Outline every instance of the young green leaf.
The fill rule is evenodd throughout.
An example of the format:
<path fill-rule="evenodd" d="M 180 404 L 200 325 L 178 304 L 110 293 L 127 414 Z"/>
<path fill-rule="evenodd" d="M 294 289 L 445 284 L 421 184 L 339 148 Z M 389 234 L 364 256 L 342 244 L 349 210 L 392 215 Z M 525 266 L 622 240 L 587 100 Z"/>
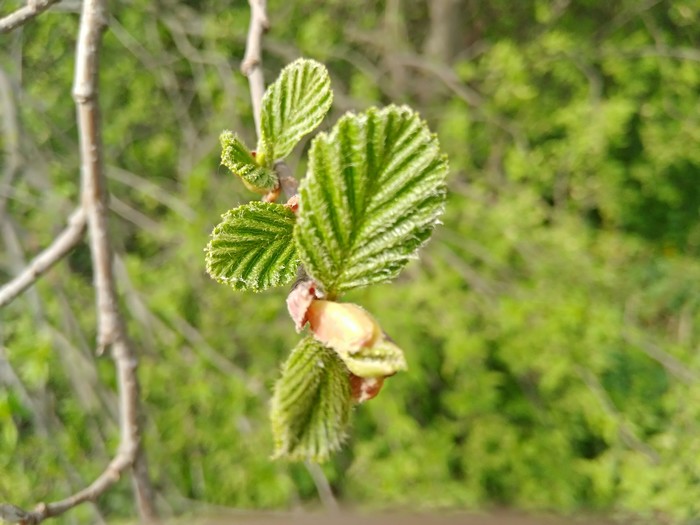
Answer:
<path fill-rule="evenodd" d="M 238 290 L 262 291 L 270 287 L 287 284 L 294 279 L 299 262 L 296 249 L 292 239 L 292 234 L 295 216 L 291 209 L 283 205 L 263 202 L 252 202 L 231 210 L 222 216 L 222 222 L 215 227 L 206 250 L 206 268 L 211 277 Z"/>
<path fill-rule="evenodd" d="M 447 161 L 440 151 L 438 141 L 418 115 L 407 107 L 390 106 L 381 110 L 373 108 L 362 114 L 348 114 L 341 118 L 330 133 L 321 133 L 314 140 L 310 149 L 308 174 L 300 186 L 301 205 L 294 235 L 304 267 L 312 278 L 321 284 L 331 299 L 346 290 L 393 279 L 429 237 L 443 210 L 446 194 Z"/>
<path fill-rule="evenodd" d="M 351 395 L 349 372 L 335 352 L 324 346 L 308 336 L 297 345 L 282 368 L 282 374 L 275 386 L 271 407 L 272 428 L 275 442 L 275 457 L 293 460 L 311 460 L 319 462 L 326 460 L 331 453 L 339 449 L 345 438 L 353 403 Z"/>
<path fill-rule="evenodd" d="M 392 375 L 399 371 L 406 370 L 407 366 L 402 350 L 396 345 L 385 337 L 370 347 L 364 347 L 355 352 L 349 352 L 343 349 L 337 350 L 338 354 L 349 370 L 357 376 L 365 378 L 371 377 L 388 376 Z"/>
<path fill-rule="evenodd" d="M 331 106 L 333 96 L 330 87 L 330 78 L 325 67 L 316 61 L 305 59 L 298 59 L 284 68 L 277 80 L 268 87 L 262 100 L 260 138 L 258 143 L 257 160 L 260 165 L 271 167 L 276 160 L 286 157 L 303 136 L 315 129 L 321 122 Z"/>
<path fill-rule="evenodd" d="M 245 186 L 252 191 L 262 194 L 267 193 L 277 188 L 279 182 L 276 173 L 272 170 L 258 165 L 254 156 L 238 138 L 237 136 L 230 131 L 224 131 L 220 136 L 220 141 L 222 149 L 221 160 L 222 165 L 226 166 L 231 172 L 241 178 Z"/>

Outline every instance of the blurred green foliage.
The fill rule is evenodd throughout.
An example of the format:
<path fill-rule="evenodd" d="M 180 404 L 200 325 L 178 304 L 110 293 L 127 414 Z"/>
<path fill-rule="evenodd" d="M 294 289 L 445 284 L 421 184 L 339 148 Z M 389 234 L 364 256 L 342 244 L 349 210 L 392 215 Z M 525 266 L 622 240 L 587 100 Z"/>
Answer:
<path fill-rule="evenodd" d="M 700 343 L 700 180 L 700 114 L 697 110 L 700 75 L 700 4 L 697 0 L 604 2 L 595 0 L 457 1 L 443 30 L 426 0 L 346 1 L 269 0 L 272 29 L 265 38 L 265 70 L 271 80 L 283 65 L 301 54 L 327 63 L 336 97 L 326 129 L 343 111 L 392 102 L 412 104 L 437 131 L 452 168 L 447 213 L 433 240 L 396 283 L 347 295 L 370 310 L 406 352 L 411 370 L 388 380 L 380 396 L 357 409 L 350 446 L 323 469 L 341 503 L 368 508 L 483 508 L 504 506 L 687 522 L 700 514 L 700 367 L 697 350 Z M 247 2 L 166 0 L 114 2 L 102 58 L 101 101 L 121 293 L 142 358 L 140 372 L 147 412 L 147 451 L 163 508 L 178 513 L 198 508 L 196 502 L 243 508 L 275 509 L 318 504 L 317 491 L 306 467 L 270 461 L 272 442 L 267 417 L 270 389 L 282 361 L 297 338 L 284 307 L 285 289 L 249 297 L 216 284 L 205 275 L 202 248 L 220 213 L 252 198 L 218 163 L 220 130 L 233 129 L 251 145 L 255 140 L 246 79 L 238 73 L 249 16 Z M 110 360 L 93 356 L 94 316 L 88 249 L 84 245 L 0 315 L 0 500 L 26 506 L 66 495 L 100 472 L 117 442 L 114 381 Z M 0 280 L 5 281 L 61 229 L 78 195 L 77 136 L 70 93 L 77 14 L 51 11 L 1 41 L 0 66 L 13 88 L 22 163 L 11 189 L 2 187 L 9 218 L 3 222 Z M 97 503 L 109 517 L 133 515 L 130 488 L 124 480 Z M 95 512 L 87 506 L 62 518 L 64 523 L 83 522 Z M 7 131 L 0 140 L 7 151 L 12 141 Z"/>

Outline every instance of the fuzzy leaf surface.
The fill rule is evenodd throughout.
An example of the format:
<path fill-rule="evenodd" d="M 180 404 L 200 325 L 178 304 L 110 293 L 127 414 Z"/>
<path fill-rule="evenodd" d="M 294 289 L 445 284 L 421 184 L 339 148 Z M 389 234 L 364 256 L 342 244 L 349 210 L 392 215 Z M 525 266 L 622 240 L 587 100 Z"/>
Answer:
<path fill-rule="evenodd" d="M 446 196 L 447 161 L 441 153 L 437 139 L 414 111 L 407 107 L 390 106 L 383 109 L 373 108 L 362 114 L 348 114 L 341 118 L 330 133 L 320 133 L 314 140 L 310 149 L 308 174 L 300 185 L 301 201 L 295 236 L 301 259 L 309 275 L 322 285 L 331 299 L 346 290 L 389 280 L 395 277 L 428 239 L 443 210 Z"/>
<path fill-rule="evenodd" d="M 335 352 L 308 336 L 297 345 L 283 366 L 281 376 L 275 386 L 271 407 L 271 418 L 275 447 L 275 457 L 298 461 L 302 460 L 323 461 L 340 448 L 345 438 L 353 404 L 348 370 Z"/>
<path fill-rule="evenodd" d="M 284 68 L 277 80 L 268 87 L 263 98 L 261 113 L 261 134 L 258 146 L 258 159 L 260 164 L 271 167 L 276 160 L 286 157 L 303 137 L 315 129 L 322 122 L 332 103 L 333 96 L 330 86 L 330 78 L 325 66 L 315 61 L 306 59 L 298 59 Z"/>
<path fill-rule="evenodd" d="M 292 239 L 293 226 L 296 218 L 291 209 L 283 205 L 263 202 L 253 202 L 230 210 L 222 216 L 222 222 L 215 227 L 206 249 L 206 268 L 211 277 L 238 290 L 262 291 L 273 286 L 285 285 L 295 278 L 299 262 L 297 252 Z"/>
<path fill-rule="evenodd" d="M 247 188 L 258 193 L 264 194 L 275 189 L 279 184 L 277 174 L 272 170 L 258 165 L 255 158 L 250 151 L 240 140 L 235 134 L 230 131 L 224 131 L 220 137 L 220 141 L 222 149 L 221 160 L 221 164 L 227 167 L 231 172 L 240 177 Z"/>

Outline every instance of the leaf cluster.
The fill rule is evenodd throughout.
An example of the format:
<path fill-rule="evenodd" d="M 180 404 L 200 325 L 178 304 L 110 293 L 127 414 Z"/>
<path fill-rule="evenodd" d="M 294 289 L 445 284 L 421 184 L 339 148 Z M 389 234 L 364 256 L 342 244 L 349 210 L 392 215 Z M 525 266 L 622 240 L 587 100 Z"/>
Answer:
<path fill-rule="evenodd" d="M 311 142 L 307 175 L 301 183 L 298 208 L 267 202 L 254 202 L 229 210 L 214 229 L 206 251 L 206 271 L 218 281 L 239 290 L 259 291 L 291 282 L 298 273 L 313 282 L 313 293 L 335 301 L 345 291 L 393 280 L 428 239 L 445 205 L 447 164 L 436 137 L 414 111 L 407 107 L 390 106 L 342 116 L 330 132 L 319 133 Z M 340 334 L 332 336 L 304 340 L 296 347 L 283 369 L 272 403 L 272 418 L 278 456 L 324 460 L 343 443 L 351 405 L 350 375 L 371 379 L 391 375 L 406 367 L 402 351 L 382 335 L 364 347 L 346 350 L 340 326 L 352 326 L 354 320 L 374 334 L 374 320 L 360 309 L 337 307 L 321 321 Z M 268 89 L 263 97 L 260 138 L 256 155 L 246 150 L 241 141 L 229 131 L 222 134 L 222 163 L 254 191 L 273 192 L 278 188 L 273 165 L 289 154 L 302 137 L 319 125 L 333 100 L 326 68 L 315 61 L 299 59 L 283 69 L 278 79 Z M 305 324 L 306 311 L 298 313 L 300 327 Z"/>

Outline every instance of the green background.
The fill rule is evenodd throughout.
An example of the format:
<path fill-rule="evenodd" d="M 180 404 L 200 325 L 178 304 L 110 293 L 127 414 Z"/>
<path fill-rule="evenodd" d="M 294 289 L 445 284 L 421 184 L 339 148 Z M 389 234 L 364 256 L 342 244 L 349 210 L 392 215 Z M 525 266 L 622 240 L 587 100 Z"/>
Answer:
<path fill-rule="evenodd" d="M 700 1 L 408 0 L 365 1 L 268 0 L 272 28 L 265 37 L 264 68 L 269 82 L 287 62 L 301 55 L 324 62 L 331 73 L 335 103 L 321 129 L 328 129 L 343 112 L 393 102 L 413 105 L 437 133 L 451 165 L 447 211 L 431 242 L 394 283 L 353 292 L 346 297 L 370 310 L 406 352 L 410 370 L 388 380 L 380 396 L 355 410 L 351 441 L 323 470 L 342 506 L 367 509 L 469 509 L 510 508 L 688 523 L 700 514 L 700 328 L 700 110 Z M 298 339 L 284 307 L 285 288 L 257 295 L 235 292 L 205 276 L 203 250 L 210 231 L 226 210 L 255 197 L 219 163 L 218 133 L 231 128 L 255 144 L 247 81 L 239 72 L 250 10 L 246 1 L 128 0 L 110 3 L 109 29 L 104 38 L 100 83 L 107 171 L 110 181 L 119 288 L 140 355 L 149 460 L 161 506 L 166 513 L 206 513 L 224 507 L 274 510 L 321 507 L 317 489 L 305 465 L 270 461 L 272 443 L 267 414 L 271 389 L 284 359 Z M 109 359 L 94 357 L 95 325 L 89 249 L 83 244 L 0 316 L 0 500 L 23 506 L 63 497 L 100 473 L 118 442 L 113 368 Z M 20 266 L 58 233 L 77 204 L 79 171 L 75 109 L 70 96 L 78 16 L 69 3 L 0 38 L 0 69 L 3 75 L 3 159 L 6 167 L 13 151 L 21 155 L 17 181 L 0 192 L 8 207 L 0 233 L 0 282 L 8 281 Z M 134 516 L 129 481 L 123 480 L 97 504 L 109 519 Z M 64 524 L 96 519 L 89 505 L 60 518 Z M 305 141 L 289 159 L 298 176 L 303 176 Z M 19 5 L 6 1 L 3 13 Z"/>

